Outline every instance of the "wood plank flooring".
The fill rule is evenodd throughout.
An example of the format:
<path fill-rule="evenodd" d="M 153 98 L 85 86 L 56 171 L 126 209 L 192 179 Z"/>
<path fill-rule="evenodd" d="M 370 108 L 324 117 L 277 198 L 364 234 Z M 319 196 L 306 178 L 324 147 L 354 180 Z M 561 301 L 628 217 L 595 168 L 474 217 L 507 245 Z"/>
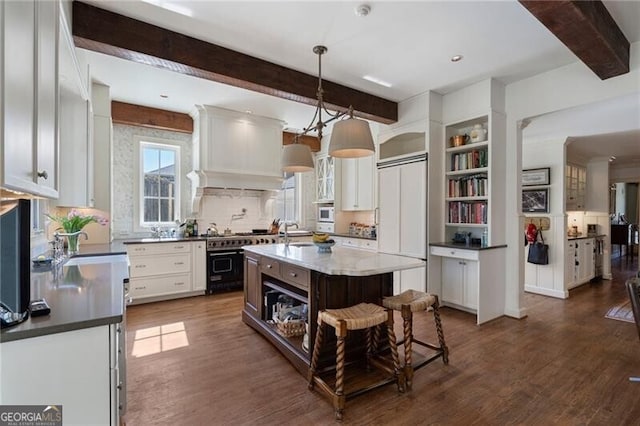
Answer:
<path fill-rule="evenodd" d="M 450 353 L 450 363 L 447 367 L 439 359 L 416 372 L 412 391 L 401 395 L 390 385 L 347 402 L 343 425 L 433 424 L 440 425 L 640 425 L 640 384 L 628 382 L 628 376 L 640 376 L 640 345 L 634 324 L 603 318 L 608 309 L 627 298 L 623 281 L 639 268 L 636 262 L 612 261 L 614 280 L 587 284 L 572 290 L 567 301 L 526 293 L 527 318 L 520 320 L 504 317 L 477 327 L 473 315 L 447 308 L 441 310 L 444 330 Z M 318 393 L 309 391 L 306 382 L 274 347 L 241 321 L 242 293 L 233 293 L 132 306 L 127 311 L 128 401 L 127 426 L 148 425 L 225 425 L 336 424 L 330 403 Z M 414 327 L 418 338 L 436 341 L 432 317 L 416 316 Z M 399 315 L 396 319 L 397 336 L 401 335 Z"/>

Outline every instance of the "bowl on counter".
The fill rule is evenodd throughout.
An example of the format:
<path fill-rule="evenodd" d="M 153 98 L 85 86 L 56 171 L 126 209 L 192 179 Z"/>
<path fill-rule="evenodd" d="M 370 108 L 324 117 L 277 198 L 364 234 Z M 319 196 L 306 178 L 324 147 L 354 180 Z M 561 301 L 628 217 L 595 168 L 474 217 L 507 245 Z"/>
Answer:
<path fill-rule="evenodd" d="M 332 252 L 331 248 L 335 245 L 335 241 L 331 240 L 332 241 L 322 242 L 314 242 L 313 244 L 317 246 L 318 250 L 318 253 L 330 253 Z"/>

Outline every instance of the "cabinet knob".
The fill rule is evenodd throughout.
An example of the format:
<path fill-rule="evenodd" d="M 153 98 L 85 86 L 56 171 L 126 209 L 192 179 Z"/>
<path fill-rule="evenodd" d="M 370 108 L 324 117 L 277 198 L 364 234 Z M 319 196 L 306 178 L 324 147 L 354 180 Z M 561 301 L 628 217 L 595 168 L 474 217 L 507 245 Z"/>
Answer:
<path fill-rule="evenodd" d="M 42 170 L 44 171 L 39 171 L 37 172 L 37 176 L 46 180 L 48 179 L 48 174 L 46 170 Z"/>
<path fill-rule="evenodd" d="M 266 266 L 269 270 L 270 268 L 271 270 L 272 266 L 271 264 L 267 264 Z"/>
<path fill-rule="evenodd" d="M 290 272 L 290 276 L 293 277 L 297 277 L 297 273 L 293 272 Z"/>

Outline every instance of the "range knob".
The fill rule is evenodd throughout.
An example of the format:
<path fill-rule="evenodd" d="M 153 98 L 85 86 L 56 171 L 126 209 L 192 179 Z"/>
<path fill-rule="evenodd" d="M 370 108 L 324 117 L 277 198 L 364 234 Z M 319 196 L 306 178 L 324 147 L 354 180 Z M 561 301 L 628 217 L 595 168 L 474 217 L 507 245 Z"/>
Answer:
<path fill-rule="evenodd" d="M 212 248 L 213 247 L 216 247 L 217 243 L 215 241 L 211 243 Z"/>

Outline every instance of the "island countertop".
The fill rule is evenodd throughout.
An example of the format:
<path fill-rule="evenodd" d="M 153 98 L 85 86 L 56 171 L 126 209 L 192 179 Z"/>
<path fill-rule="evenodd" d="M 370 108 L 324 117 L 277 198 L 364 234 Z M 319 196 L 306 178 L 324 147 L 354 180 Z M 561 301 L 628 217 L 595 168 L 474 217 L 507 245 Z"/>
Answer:
<path fill-rule="evenodd" d="M 22 323 L 3 330 L 0 335 L 0 342 L 6 342 L 104 325 L 121 322 L 124 314 L 124 280 L 128 278 L 128 262 L 125 255 L 107 256 L 101 259 L 99 263 L 63 264 L 49 267 L 33 268 L 31 275 L 31 300 L 44 298 L 52 310 L 48 316 L 31 317 Z"/>
<path fill-rule="evenodd" d="M 419 259 L 395 255 L 379 253 L 337 246 L 333 247 L 331 253 L 319 253 L 315 245 L 302 246 L 279 244 L 271 244 L 260 246 L 243 246 L 245 252 L 249 252 L 279 260 L 298 266 L 330 275 L 367 276 L 426 266 L 426 262 Z"/>

